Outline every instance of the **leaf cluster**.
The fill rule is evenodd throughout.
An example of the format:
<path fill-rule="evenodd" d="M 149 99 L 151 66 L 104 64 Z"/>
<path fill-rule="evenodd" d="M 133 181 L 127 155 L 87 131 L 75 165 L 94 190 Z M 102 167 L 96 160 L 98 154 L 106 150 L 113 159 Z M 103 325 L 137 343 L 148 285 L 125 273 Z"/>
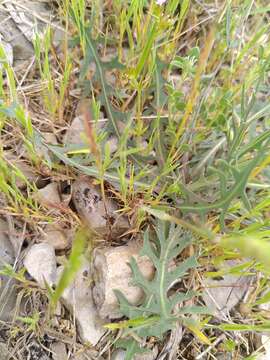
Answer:
<path fill-rule="evenodd" d="M 187 258 L 177 265 L 175 260 L 192 241 L 192 237 L 189 232 L 183 231 L 182 227 L 162 221 L 158 221 L 155 229 L 156 237 L 155 241 L 150 241 L 150 233 L 148 229 L 144 236 L 144 243 L 140 255 L 148 257 L 152 262 L 155 268 L 155 273 L 153 279 L 149 280 L 144 277 L 139 268 L 135 259 L 131 258 L 130 265 L 133 275 L 132 285 L 140 287 L 144 293 L 144 298 L 142 304 L 138 306 L 131 305 L 122 293 L 116 289 L 115 292 L 120 304 L 120 310 L 123 315 L 129 319 L 119 324 L 111 324 L 113 328 L 124 328 L 123 339 L 119 342 L 118 346 L 127 348 L 126 359 L 132 359 L 134 354 L 142 350 L 135 339 L 153 336 L 161 339 L 167 331 L 173 329 L 178 321 L 184 321 L 190 314 L 205 312 L 205 308 L 198 306 L 183 306 L 184 302 L 194 297 L 195 293 L 192 291 L 183 292 L 179 291 L 173 291 L 173 287 L 180 282 L 189 270 L 197 266 L 196 254 Z"/>

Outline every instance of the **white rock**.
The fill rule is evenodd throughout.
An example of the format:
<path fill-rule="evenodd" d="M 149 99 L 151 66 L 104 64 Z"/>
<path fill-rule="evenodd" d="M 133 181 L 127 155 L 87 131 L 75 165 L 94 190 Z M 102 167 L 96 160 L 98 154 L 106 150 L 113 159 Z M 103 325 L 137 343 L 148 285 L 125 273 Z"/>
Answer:
<path fill-rule="evenodd" d="M 83 118 L 80 114 L 79 116 L 75 117 L 73 120 L 64 137 L 63 142 L 66 146 L 71 145 L 87 145 L 88 141 L 87 140 Z M 112 155 L 118 148 L 118 138 L 115 136 L 110 136 L 105 142 L 109 145 L 110 151 Z M 96 131 L 100 130 L 104 127 L 105 123 L 105 122 L 101 121 L 94 124 L 93 125 Z"/>
<path fill-rule="evenodd" d="M 121 349 L 118 349 L 114 351 L 112 355 L 112 360 L 125 360 L 125 357 L 126 351 Z"/>
<path fill-rule="evenodd" d="M 70 240 L 67 235 L 61 228 L 56 226 L 52 224 L 53 225 L 47 225 L 44 230 L 44 234 L 40 242 L 44 242 L 48 243 L 53 246 L 55 250 L 63 250 L 69 247 L 71 243 Z"/>
<path fill-rule="evenodd" d="M 52 356 L 53 360 L 66 360 L 67 358 L 67 353 L 65 344 L 62 342 L 56 342 L 51 345 Z"/>
<path fill-rule="evenodd" d="M 117 80 L 116 76 L 113 71 L 106 71 L 105 73 L 105 77 L 106 81 L 110 86 L 115 88 L 116 86 L 116 80 Z"/>
<path fill-rule="evenodd" d="M 38 190 L 37 195 L 37 197 L 40 203 L 43 205 L 47 206 L 60 205 L 62 204 L 58 189 L 58 184 L 54 182 L 52 182 L 43 188 Z"/>
<path fill-rule="evenodd" d="M 49 150 L 46 146 L 42 144 L 38 144 L 35 149 L 38 156 L 43 158 L 46 160 L 50 159 L 49 158 Z M 57 145 L 58 144 L 56 136 L 52 133 L 48 132 L 43 132 L 42 135 L 43 139 L 45 140 L 46 144 L 55 145 Z"/>
<path fill-rule="evenodd" d="M 111 154 L 115 153 L 117 151 L 119 142 L 117 137 L 116 136 L 112 136 L 108 139 L 107 144 L 109 145 L 110 151 Z"/>
<path fill-rule="evenodd" d="M 8 347 L 7 345 L 1 342 L 0 345 L 0 360 L 9 360 L 13 358 L 12 356 L 11 358 L 11 353 L 9 352 Z"/>
<path fill-rule="evenodd" d="M 48 25 L 48 23 L 52 24 L 52 27 L 57 27 L 57 36 L 54 37 L 54 41 L 59 42 L 63 36 L 64 31 L 61 31 L 60 26 L 53 21 L 53 13 L 52 8 L 47 3 L 33 0 L 22 0 L 17 2 L 4 2 L 0 11 L 0 32 L 3 36 L 4 40 L 12 46 L 13 50 L 15 65 L 22 61 L 28 60 L 30 57 L 34 56 L 34 49 L 32 43 L 37 33 L 42 37 L 43 37 L 44 32 Z"/>
<path fill-rule="evenodd" d="M 83 342 L 88 342 L 95 346 L 98 342 L 105 332 L 105 330 L 102 326 L 102 321 L 98 318 L 97 311 L 92 298 L 91 283 L 90 266 L 88 260 L 84 259 L 82 267 L 80 268 L 72 285 L 71 285 L 65 289 L 62 295 L 61 300 L 71 313 L 72 312 L 76 320 L 78 332 Z M 62 266 L 59 270 L 59 278 L 63 270 Z"/>
<path fill-rule="evenodd" d="M 205 303 L 212 311 L 213 315 L 221 319 L 226 319 L 231 309 L 238 304 L 248 289 L 252 280 L 251 276 L 227 274 L 222 276 L 222 279 L 207 278 L 203 280 L 203 285 L 205 289 L 202 294 L 203 299 Z M 229 260 L 223 263 L 223 267 L 228 270 L 231 267 L 242 264 L 241 262 L 233 260 Z"/>
<path fill-rule="evenodd" d="M 57 274 L 56 267 L 56 262 L 55 251 L 52 245 L 45 243 L 39 243 L 41 244 L 36 244 L 31 247 L 27 253 L 25 257 L 23 262 L 25 267 L 30 275 L 36 280 L 40 287 L 44 288 L 46 287 L 45 282 L 51 286 L 56 283 Z"/>
<path fill-rule="evenodd" d="M 85 220 L 89 227 L 93 229 L 102 236 L 117 236 L 122 234 L 128 230 L 130 226 L 126 217 L 119 215 L 117 204 L 113 200 L 107 197 L 105 203 L 104 202 L 98 186 L 92 185 L 91 178 L 85 177 L 74 182 L 72 189 L 72 198 L 75 206 L 80 216 Z"/>
<path fill-rule="evenodd" d="M 81 116 L 76 116 L 73 120 L 64 137 L 63 141 L 65 145 L 80 145 L 85 143 L 85 130 L 83 120 Z"/>
<path fill-rule="evenodd" d="M 0 266 L 2 266 L 6 264 L 12 264 L 14 259 L 14 253 L 12 245 L 9 239 L 7 234 L 8 230 L 8 226 L 6 222 L 0 218 Z"/>
<path fill-rule="evenodd" d="M 158 350 L 156 346 L 152 351 L 149 351 L 141 354 L 137 354 L 134 356 L 134 360 L 155 360 L 158 354 Z M 126 351 L 121 349 L 115 350 L 112 356 L 112 360 L 125 360 Z"/>
<path fill-rule="evenodd" d="M 152 360 L 156 359 L 156 358 L 158 354 L 158 348 L 156 347 L 155 346 L 152 350 L 142 354 L 139 354 L 135 355 L 134 360 Z"/>
<path fill-rule="evenodd" d="M 15 171 L 14 167 L 16 167 L 22 174 L 26 179 L 28 182 L 33 183 L 37 183 L 40 178 L 40 176 L 35 173 L 34 168 L 27 164 L 24 159 L 16 157 L 13 153 L 5 152 L 4 155 L 8 162 L 10 162 L 12 171 L 16 172 Z M 26 184 L 25 180 L 21 177 L 17 176 L 15 181 L 16 185 L 19 189 L 23 189 L 26 188 Z"/>
<path fill-rule="evenodd" d="M 114 292 L 115 289 L 120 290 L 126 297 L 129 302 L 134 305 L 138 305 L 143 297 L 143 291 L 139 287 L 131 286 L 132 274 L 131 269 L 128 263 L 133 256 L 136 260 L 139 268 L 143 275 L 148 279 L 153 278 L 155 270 L 154 266 L 147 256 L 139 256 L 140 247 L 134 242 L 127 244 L 129 245 L 114 247 L 110 247 L 102 249 L 95 249 L 93 257 L 93 279 L 94 283 L 93 292 L 93 297 L 98 309 L 99 315 L 103 318 L 108 318 L 112 319 L 121 317 L 122 315 L 119 310 L 119 304 Z"/>
<path fill-rule="evenodd" d="M 1 33 L 0 36 L 0 46 L 2 46 L 4 50 L 5 54 L 5 59 L 0 59 L 1 60 L 6 60 L 8 64 L 12 66 L 13 62 L 13 50 L 12 46 L 8 43 L 4 42 L 6 41 L 1 40 Z M 0 69 L 2 69 L 2 65 L 0 62 Z"/>
<path fill-rule="evenodd" d="M 16 66 L 17 61 L 23 61 L 28 59 L 34 55 L 34 50 L 32 44 L 25 37 L 17 27 L 15 22 L 11 19 L 7 19 L 7 12 L 0 10 L 0 31 L 4 41 L 9 44 L 12 48 L 13 56 L 15 64 Z"/>
<path fill-rule="evenodd" d="M 6 277 L 7 276 L 0 275 L 0 321 L 10 321 L 12 317 L 14 308 L 16 303 L 16 298 L 17 294 L 15 288 L 15 283 L 14 279 Z M 12 245 L 8 238 L 6 234 L 8 227 L 6 223 L 0 218 L 0 271 L 6 264 L 13 265 L 14 259 L 14 253 Z"/>
<path fill-rule="evenodd" d="M 76 354 L 71 357 L 70 360 L 87 360 L 91 359 L 100 360 L 105 360 L 101 355 L 100 357 L 99 352 L 93 349 L 84 349 L 86 348 L 79 350 Z"/>

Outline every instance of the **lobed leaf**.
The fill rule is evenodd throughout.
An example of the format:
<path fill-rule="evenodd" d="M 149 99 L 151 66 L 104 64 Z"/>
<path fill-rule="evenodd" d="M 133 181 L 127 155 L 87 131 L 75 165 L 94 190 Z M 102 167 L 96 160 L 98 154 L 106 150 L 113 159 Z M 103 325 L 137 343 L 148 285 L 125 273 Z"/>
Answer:
<path fill-rule="evenodd" d="M 192 238 L 189 232 L 183 231 L 182 227 L 159 220 L 156 225 L 155 231 L 156 235 L 155 241 L 150 241 L 150 234 L 148 229 L 144 236 L 144 244 L 140 254 L 149 258 L 153 263 L 156 269 L 154 278 L 151 280 L 146 279 L 141 272 L 135 259 L 131 258 L 130 265 L 132 270 L 133 278 L 132 284 L 140 287 L 144 292 L 144 298 L 141 304 L 137 306 L 131 305 L 123 294 L 119 290 L 114 290 L 120 305 L 120 310 L 129 320 L 116 324 L 112 324 L 114 328 L 124 328 L 123 336 L 128 338 L 127 342 L 123 343 L 124 348 L 128 343 L 132 349 L 130 353 L 126 355 L 126 359 L 133 359 L 134 354 L 142 348 L 134 344 L 135 339 L 153 336 L 161 339 L 167 331 L 173 329 L 177 322 L 181 321 L 182 316 L 187 315 L 204 313 L 209 313 L 208 309 L 199 306 L 179 307 L 179 305 L 195 296 L 195 293 L 191 291 L 184 293 L 169 294 L 168 291 L 174 285 L 181 280 L 188 270 L 197 266 L 196 256 L 189 257 L 177 266 L 172 261 L 192 242 Z M 136 334 L 132 340 L 132 333 Z"/>

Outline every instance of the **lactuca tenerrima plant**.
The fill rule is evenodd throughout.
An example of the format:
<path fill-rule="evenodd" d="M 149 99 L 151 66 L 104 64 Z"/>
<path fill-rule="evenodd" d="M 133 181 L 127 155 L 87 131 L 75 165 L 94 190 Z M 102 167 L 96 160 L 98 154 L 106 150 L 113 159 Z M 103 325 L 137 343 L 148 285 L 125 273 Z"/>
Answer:
<path fill-rule="evenodd" d="M 172 330 L 178 321 L 184 323 L 189 320 L 192 314 L 207 313 L 208 311 L 205 307 L 199 306 L 185 306 L 184 302 L 193 298 L 197 294 L 193 291 L 182 292 L 178 291 L 173 291 L 172 287 L 181 281 L 189 269 L 195 268 L 197 265 L 196 255 L 189 257 L 178 264 L 176 259 L 182 252 L 192 241 L 192 237 L 190 233 L 183 230 L 183 228 L 167 222 L 159 221 L 155 228 L 156 238 L 151 242 L 149 230 L 146 231 L 144 237 L 144 244 L 140 254 L 142 256 L 147 256 L 152 262 L 156 270 L 153 280 L 148 280 L 143 276 L 134 258 L 131 259 L 130 264 L 133 275 L 132 285 L 140 287 L 144 292 L 144 298 L 143 303 L 139 306 L 134 306 L 130 304 L 123 294 L 119 291 L 115 290 L 120 306 L 120 310 L 123 315 L 129 319 L 118 324 L 110 324 L 106 326 L 112 329 L 119 328 L 124 328 L 122 339 L 117 342 L 116 346 L 126 348 L 126 360 L 131 360 L 136 353 L 145 351 L 135 339 L 151 337 L 153 336 L 161 339 L 167 331 Z"/>

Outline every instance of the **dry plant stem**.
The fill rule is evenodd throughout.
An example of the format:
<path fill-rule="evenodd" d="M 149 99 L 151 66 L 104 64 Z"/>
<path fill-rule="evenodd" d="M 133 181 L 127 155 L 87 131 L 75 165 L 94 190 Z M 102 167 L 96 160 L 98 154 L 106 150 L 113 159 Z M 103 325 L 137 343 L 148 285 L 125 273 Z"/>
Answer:
<path fill-rule="evenodd" d="M 100 182 L 101 192 L 104 204 L 104 208 L 108 219 L 109 219 L 108 212 L 106 205 L 106 199 L 104 181 L 102 162 L 100 151 L 96 142 L 91 121 L 91 116 L 89 106 L 88 108 L 86 104 L 84 104 L 82 109 L 84 125 L 88 140 L 90 152 L 94 155 L 96 162 L 97 168 L 99 169 L 100 175 Z M 109 228 L 110 226 L 110 234 L 111 232 L 111 225 L 109 221 L 108 224 Z"/>
<path fill-rule="evenodd" d="M 219 336 L 211 345 L 207 347 L 205 351 L 204 351 L 199 355 L 196 357 L 196 360 L 200 360 L 204 358 L 205 355 L 210 352 L 210 350 L 214 348 L 217 344 L 226 339 L 226 335 L 224 334 L 223 334 Z"/>

